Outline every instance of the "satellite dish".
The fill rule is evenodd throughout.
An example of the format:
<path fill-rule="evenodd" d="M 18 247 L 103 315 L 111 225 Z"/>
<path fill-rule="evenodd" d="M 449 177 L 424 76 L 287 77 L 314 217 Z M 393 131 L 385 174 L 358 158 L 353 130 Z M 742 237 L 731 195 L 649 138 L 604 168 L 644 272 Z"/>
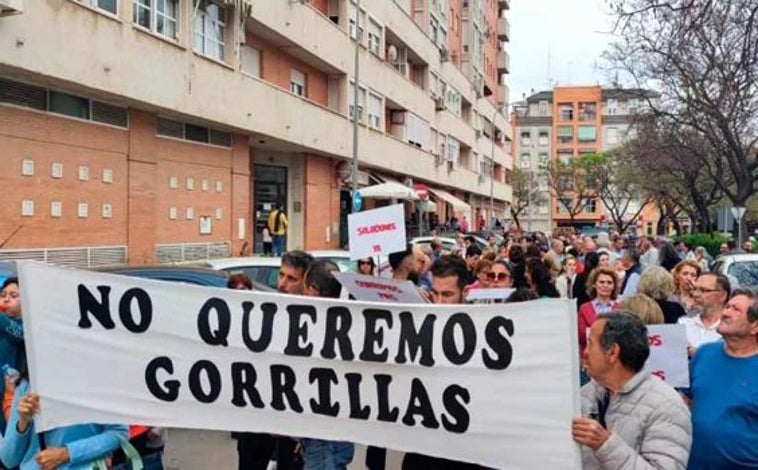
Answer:
<path fill-rule="evenodd" d="M 394 45 L 389 45 L 387 51 L 387 55 L 390 62 L 396 62 L 398 57 L 398 51 L 396 46 Z"/>

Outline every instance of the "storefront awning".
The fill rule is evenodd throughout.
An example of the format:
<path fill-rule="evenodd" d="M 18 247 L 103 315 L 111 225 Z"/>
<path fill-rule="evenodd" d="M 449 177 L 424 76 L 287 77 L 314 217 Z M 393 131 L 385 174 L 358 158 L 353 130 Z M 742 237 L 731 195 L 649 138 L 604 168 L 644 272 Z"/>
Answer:
<path fill-rule="evenodd" d="M 408 187 L 396 182 L 389 181 L 384 183 L 359 189 L 358 191 L 364 198 L 387 199 L 417 200 L 418 198 L 416 191 L 412 188 Z"/>
<path fill-rule="evenodd" d="M 439 188 L 429 187 L 429 189 L 433 195 L 437 196 L 440 199 L 452 205 L 454 210 L 460 212 L 471 212 L 471 206 L 464 201 L 454 196 L 448 192 Z"/>

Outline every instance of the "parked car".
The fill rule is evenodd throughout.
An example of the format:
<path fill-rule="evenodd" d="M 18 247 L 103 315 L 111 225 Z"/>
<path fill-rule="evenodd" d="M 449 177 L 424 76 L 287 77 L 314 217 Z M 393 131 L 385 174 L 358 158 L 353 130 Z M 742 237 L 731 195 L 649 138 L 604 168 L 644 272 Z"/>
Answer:
<path fill-rule="evenodd" d="M 193 262 L 185 265 L 203 267 L 223 271 L 230 275 L 238 273 L 244 273 L 255 283 L 264 285 L 273 290 L 277 290 L 279 268 L 281 263 L 281 258 L 275 257 L 251 256 L 253 257 L 238 257 L 211 259 Z M 342 250 L 313 250 L 308 252 L 316 259 L 328 259 L 336 264 L 341 272 L 357 272 L 357 262 L 350 259 L 350 251 Z M 390 269 L 386 257 L 382 257 L 381 275 L 389 274 Z M 378 259 L 374 257 L 376 263 Z"/>
<path fill-rule="evenodd" d="M 229 273 L 205 267 L 170 265 L 156 265 L 152 266 L 123 266 L 99 268 L 95 269 L 95 271 L 151 279 L 214 287 L 226 287 L 229 275 Z M 253 281 L 253 286 L 254 290 L 269 291 L 275 290 L 266 285 Z"/>
<path fill-rule="evenodd" d="M 737 287 L 752 288 L 758 287 L 758 254 L 742 253 L 744 254 L 733 254 L 721 256 L 714 261 L 711 271 L 726 275 L 730 280 L 733 288 Z"/>
<path fill-rule="evenodd" d="M 439 239 L 442 243 L 443 252 L 447 253 L 451 253 L 457 249 L 457 244 L 455 239 L 446 237 L 439 237 L 423 236 L 414 238 L 409 242 L 414 246 L 431 246 L 431 242 L 435 238 Z M 488 244 L 486 240 L 476 235 L 470 233 L 465 236 L 472 236 L 476 245 L 482 250 L 488 249 Z"/>

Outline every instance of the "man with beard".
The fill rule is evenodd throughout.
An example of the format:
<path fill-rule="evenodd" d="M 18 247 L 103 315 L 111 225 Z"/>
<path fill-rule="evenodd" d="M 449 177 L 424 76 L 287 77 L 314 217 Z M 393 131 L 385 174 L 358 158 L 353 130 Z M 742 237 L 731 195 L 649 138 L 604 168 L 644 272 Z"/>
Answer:
<path fill-rule="evenodd" d="M 290 470 L 296 468 L 294 462 L 296 442 L 287 436 L 275 436 L 265 433 L 235 433 L 234 437 L 238 440 L 237 447 L 239 459 L 238 470 L 267 470 L 269 464 L 275 449 L 277 453 L 277 470 Z M 290 251 L 283 255 L 279 271 L 278 282 L 278 292 L 286 294 L 299 295 L 303 294 L 305 274 L 313 262 L 313 257 L 308 253 L 301 251 Z"/>

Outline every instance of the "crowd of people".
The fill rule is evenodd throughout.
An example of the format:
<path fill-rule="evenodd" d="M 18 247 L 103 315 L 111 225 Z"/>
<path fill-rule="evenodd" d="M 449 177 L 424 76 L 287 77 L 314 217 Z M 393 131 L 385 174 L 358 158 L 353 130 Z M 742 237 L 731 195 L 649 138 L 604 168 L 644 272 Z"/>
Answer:
<path fill-rule="evenodd" d="M 472 238 L 458 232 L 454 252 L 445 254 L 438 238 L 427 248 L 413 247 L 388 255 L 393 279 L 413 281 L 423 298 L 434 304 L 463 304 L 476 289 L 498 289 L 506 303 L 553 298 L 574 299 L 582 369 L 582 414 L 571 423 L 573 440 L 581 445 L 584 469 L 758 469 L 758 296 L 749 290 L 733 290 L 727 277 L 708 271 L 706 255 L 659 240 L 643 238 L 633 245 L 622 237 L 511 237 L 481 249 Z M 40 398 L 28 387 L 18 279 L 7 279 L 0 292 L 0 348 L 6 379 L 3 383 L 3 440 L 0 444 L 0 460 L 7 469 L 99 468 L 95 464 L 106 459 L 111 468 L 130 468 L 118 451 L 127 441 L 137 445 L 140 454 L 148 456 L 162 451 L 161 431 L 150 427 L 85 424 L 35 434 L 33 418 L 40 410 Z M 354 444 L 320 439 L 245 432 L 236 434 L 239 470 L 266 470 L 274 459 L 278 470 L 345 469 L 354 457 Z M 650 352 L 645 324 L 678 323 L 685 326 L 691 360 L 691 387 L 677 391 L 644 368 Z M 346 296 L 334 274 L 339 266 L 328 260 L 316 260 L 304 251 L 290 251 L 282 254 L 277 291 L 292 295 L 333 298 Z M 403 459 L 402 469 L 477 469 L 479 465 L 408 452 Z M 385 469 L 386 450 L 369 446 L 364 466 L 372 470 Z M 379 275 L 374 257 L 357 260 L 354 271 L 366 275 Z M 253 284 L 244 274 L 230 276 L 228 288 L 252 290 Z"/>

